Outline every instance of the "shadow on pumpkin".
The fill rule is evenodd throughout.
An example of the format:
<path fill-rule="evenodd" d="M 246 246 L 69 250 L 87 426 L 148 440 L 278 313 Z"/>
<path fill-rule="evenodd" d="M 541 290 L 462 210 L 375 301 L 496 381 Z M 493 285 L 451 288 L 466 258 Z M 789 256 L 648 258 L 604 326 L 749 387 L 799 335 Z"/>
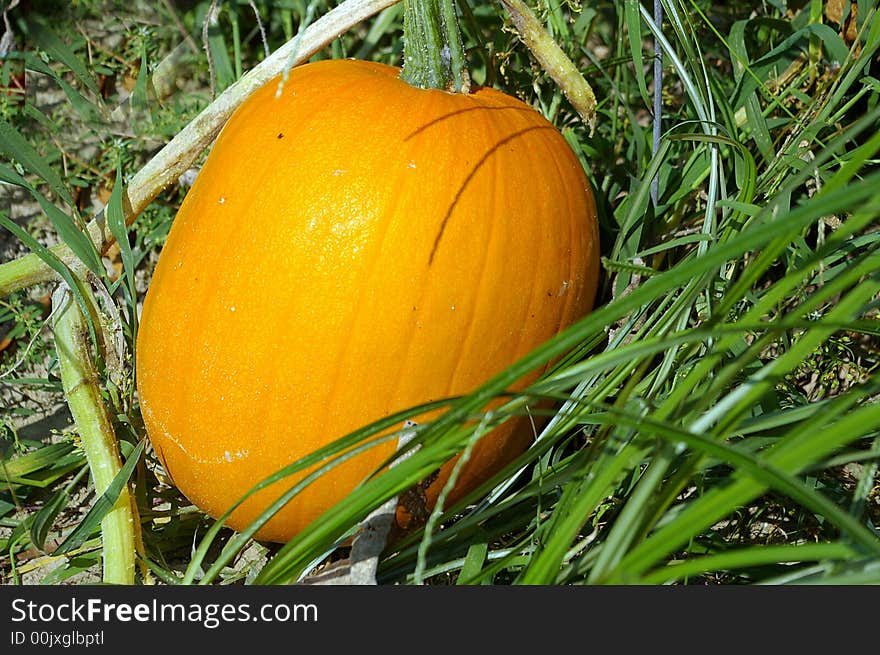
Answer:
<path fill-rule="evenodd" d="M 432 264 L 448 223 L 454 210 L 465 191 L 478 172 L 499 149 L 527 133 L 538 130 L 556 130 L 550 124 L 543 126 L 531 126 L 510 134 L 498 142 L 483 155 L 474 165 L 456 192 L 451 203 L 444 216 L 429 257 L 429 266 Z M 438 117 L 423 125 L 406 136 L 402 141 L 406 142 L 445 121 L 473 112 L 509 111 L 531 113 L 536 112 L 533 108 L 526 105 L 520 106 L 496 106 L 490 107 L 478 105 L 453 111 Z"/>
<path fill-rule="evenodd" d="M 450 205 L 445 214 L 436 237 L 428 260 L 429 266 L 432 264 L 445 230 L 453 212 L 465 191 L 478 172 L 499 149 L 527 133 L 537 131 L 549 130 L 556 131 L 551 125 L 546 126 L 532 126 L 515 132 L 500 140 L 481 157 L 474 165 L 456 192 Z"/>

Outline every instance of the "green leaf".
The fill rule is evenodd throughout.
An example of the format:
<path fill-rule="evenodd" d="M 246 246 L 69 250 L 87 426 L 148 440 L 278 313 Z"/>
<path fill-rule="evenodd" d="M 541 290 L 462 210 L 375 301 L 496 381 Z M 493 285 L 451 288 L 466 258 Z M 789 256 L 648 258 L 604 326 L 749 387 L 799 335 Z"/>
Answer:
<path fill-rule="evenodd" d="M 74 446 L 69 443 L 62 442 L 48 445 L 26 454 L 9 459 L 0 460 L 0 478 L 5 482 L 15 482 L 19 479 L 50 466 L 62 457 L 74 451 Z"/>
<path fill-rule="evenodd" d="M 727 486 L 714 488 L 693 502 L 672 521 L 660 528 L 647 539 L 629 552 L 623 559 L 614 577 L 622 579 L 640 575 L 666 554 L 678 548 L 690 538 L 715 522 L 734 509 L 742 506 L 766 490 L 766 484 L 761 480 L 745 476 L 737 476 L 736 480 Z M 809 462 L 822 457 L 870 432 L 880 425 L 880 404 L 861 407 L 846 414 L 837 421 L 823 424 L 817 421 L 814 429 L 808 432 L 795 428 L 772 447 L 761 453 L 760 461 L 784 473 L 795 474 Z M 880 542 L 873 536 L 871 542 L 859 542 L 860 546 L 872 544 L 875 554 L 880 548 Z M 836 405 L 843 407 L 851 405 L 851 399 L 844 397 Z"/>
<path fill-rule="evenodd" d="M 705 241 L 712 241 L 712 236 L 704 234 L 692 234 L 672 239 L 653 247 L 644 250 L 635 255 L 638 257 L 644 257 L 698 242 Z M 658 273 L 654 269 L 650 269 L 652 275 Z"/>
<path fill-rule="evenodd" d="M 72 106 L 86 123 L 95 124 L 104 119 L 102 115 L 102 106 L 88 99 L 66 81 L 62 76 L 32 53 L 25 53 L 25 60 L 29 69 L 39 72 L 52 78 L 65 94 Z M 35 116 L 37 120 L 52 130 L 57 128 L 47 117 Z M 35 112 L 40 113 L 35 108 Z"/>
<path fill-rule="evenodd" d="M 830 26 L 820 23 L 814 23 L 808 25 L 792 34 L 766 54 L 754 62 L 753 66 L 758 67 L 774 59 L 791 48 L 796 44 L 802 41 L 808 42 L 809 36 L 814 35 L 820 38 L 830 56 L 831 61 L 841 65 L 849 56 L 849 49 L 841 38 Z"/>
<path fill-rule="evenodd" d="M 136 343 L 137 327 L 137 291 L 135 277 L 137 264 L 129 242 L 129 236 L 123 208 L 124 184 L 121 162 L 118 161 L 114 186 L 106 210 L 107 224 L 119 247 L 121 255 L 129 300 L 128 306 L 132 310 L 129 317 L 129 323 L 133 332 L 132 343 Z"/>
<path fill-rule="evenodd" d="M 86 232 L 76 225 L 72 218 L 46 199 L 33 188 L 32 193 L 54 226 L 60 238 L 89 270 L 99 278 L 106 275 L 97 247 L 91 240 Z"/>
<path fill-rule="evenodd" d="M 46 182 L 55 193 L 70 206 L 74 205 L 72 197 L 66 186 L 56 172 L 46 164 L 41 156 L 19 132 L 11 124 L 0 118 L 0 150 L 23 166 L 27 170 Z"/>
<path fill-rule="evenodd" d="M 640 584 L 662 584 L 684 579 L 689 576 L 707 573 L 759 567 L 783 562 L 798 563 L 821 560 L 846 559 L 859 553 L 851 545 L 839 543 L 818 544 L 764 545 L 735 549 L 731 551 L 671 564 L 647 574 L 640 580 Z"/>
<path fill-rule="evenodd" d="M 45 502 L 43 506 L 36 514 L 30 528 L 31 540 L 35 547 L 40 550 L 43 550 L 47 535 L 59 513 L 68 505 L 71 499 L 66 490 L 61 490 L 51 496 L 49 500 Z"/>
<path fill-rule="evenodd" d="M 466 584 L 480 573 L 487 557 L 488 551 L 488 544 L 484 543 L 475 543 L 469 547 L 459 575 L 457 584 Z"/>
<path fill-rule="evenodd" d="M 69 534 L 53 553 L 57 555 L 66 553 L 79 547 L 88 539 L 106 515 L 115 505 L 123 488 L 126 486 L 145 447 L 145 443 L 142 439 L 137 445 L 119 472 L 105 491 L 97 500 L 78 526 Z"/>
<path fill-rule="evenodd" d="M 219 15 L 219 11 L 217 21 L 208 26 L 208 49 L 210 53 L 216 77 L 216 93 L 220 92 L 235 82 L 235 73 L 233 64 L 229 55 L 229 51 L 220 26 Z"/>
<path fill-rule="evenodd" d="M 75 224 L 73 219 L 53 204 L 41 193 L 13 170 L 0 165 L 0 180 L 23 187 L 33 196 L 52 223 L 61 239 L 90 271 L 100 277 L 104 275 L 104 270 L 97 250 L 86 233 Z M 21 230 L 15 234 L 28 244 L 36 243 L 33 239 L 29 241 L 20 236 Z M 51 251 L 45 251 L 51 255 Z"/>
<path fill-rule="evenodd" d="M 642 32 L 638 6 L 638 0 L 624 0 L 624 15 L 627 28 L 629 47 L 632 64 L 640 94 L 645 107 L 652 107 L 652 102 L 647 87 L 644 69 L 644 61 L 642 47 Z"/>
<path fill-rule="evenodd" d="M 8 230 L 20 240 L 35 254 L 59 275 L 73 292 L 74 296 L 85 315 L 93 342 L 96 342 L 96 333 L 89 306 L 80 289 L 79 284 L 74 274 L 69 267 L 48 248 L 44 246 L 4 214 L 0 213 L 0 225 Z"/>
<path fill-rule="evenodd" d="M 79 81 L 98 97 L 100 97 L 100 91 L 97 83 L 83 60 L 63 41 L 59 37 L 50 27 L 41 21 L 34 21 L 31 25 L 31 35 L 36 45 L 46 52 L 51 58 L 64 64 L 72 71 Z"/>
<path fill-rule="evenodd" d="M 149 125 L 152 121 L 152 116 L 149 109 L 150 74 L 147 59 L 147 45 L 145 41 L 142 46 L 141 61 L 136 81 L 129 100 L 132 114 L 135 120 L 135 127 L 138 129 L 143 129 L 143 124 Z"/>

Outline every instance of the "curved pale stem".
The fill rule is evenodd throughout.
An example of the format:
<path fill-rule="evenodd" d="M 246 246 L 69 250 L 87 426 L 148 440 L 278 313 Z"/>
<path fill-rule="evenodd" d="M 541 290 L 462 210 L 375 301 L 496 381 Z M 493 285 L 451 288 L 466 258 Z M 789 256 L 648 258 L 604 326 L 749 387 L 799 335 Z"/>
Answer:
<path fill-rule="evenodd" d="M 553 39 L 523 0 L 499 0 L 509 14 L 520 37 L 544 69 L 556 83 L 582 118 L 592 130 L 595 122 L 597 102 L 593 90 L 574 64 Z"/>

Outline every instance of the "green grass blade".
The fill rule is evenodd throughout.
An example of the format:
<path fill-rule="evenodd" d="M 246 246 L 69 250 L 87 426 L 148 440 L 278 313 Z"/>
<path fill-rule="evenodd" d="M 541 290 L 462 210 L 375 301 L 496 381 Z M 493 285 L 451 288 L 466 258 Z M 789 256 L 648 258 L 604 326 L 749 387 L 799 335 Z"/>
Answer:
<path fill-rule="evenodd" d="M 55 194 L 70 206 L 74 205 L 73 199 L 67 187 L 60 177 L 50 166 L 46 164 L 41 156 L 18 130 L 5 120 L 0 119 L 0 151 L 16 161 L 26 170 L 46 182 Z"/>
<path fill-rule="evenodd" d="M 0 212 L 0 225 L 9 231 L 21 241 L 36 255 L 58 274 L 73 292 L 76 299 L 84 313 L 94 339 L 95 335 L 94 326 L 91 320 L 91 314 L 88 310 L 88 304 L 82 294 L 74 274 L 52 251 L 41 244 L 29 234 L 6 216 Z"/>
<path fill-rule="evenodd" d="M 107 224 L 119 247 L 121 256 L 128 297 L 129 317 L 129 326 L 132 332 L 131 344 L 135 346 L 137 339 L 137 302 L 136 269 L 137 264 L 129 240 L 129 232 L 123 208 L 124 184 L 121 161 L 117 165 L 115 183 L 106 208 Z"/>
<path fill-rule="evenodd" d="M 467 584 L 471 584 L 472 580 L 482 573 L 483 566 L 486 561 L 488 552 L 488 544 L 484 543 L 474 543 L 468 549 L 467 554 L 462 564 L 457 581 L 458 585 Z"/>
<path fill-rule="evenodd" d="M 624 16 L 628 34 L 629 50 L 637 84 L 645 108 L 652 105 L 645 78 L 642 44 L 642 32 L 637 0 L 624 0 Z"/>
<path fill-rule="evenodd" d="M 61 490 L 50 497 L 36 513 L 30 528 L 30 535 L 31 541 L 37 549 L 43 550 L 48 533 L 59 513 L 68 506 L 71 500 L 69 493 L 65 490 Z"/>
<path fill-rule="evenodd" d="M 61 62 L 71 70 L 79 81 L 98 98 L 100 98 L 100 92 L 97 82 L 85 63 L 48 25 L 41 21 L 34 21 L 30 26 L 30 34 L 39 48 L 45 51 L 51 59 Z"/>
<path fill-rule="evenodd" d="M 42 447 L 29 453 L 8 459 L 3 459 L 0 469 L 0 480 L 7 482 L 13 482 L 50 466 L 63 457 L 74 451 L 74 447 L 71 443 L 61 442 Z"/>
<path fill-rule="evenodd" d="M 722 571 L 755 568 L 770 564 L 785 563 L 801 563 L 820 560 L 846 560 L 859 553 L 852 546 L 842 543 L 823 543 L 821 544 L 786 545 L 765 545 L 749 547 L 679 562 L 675 562 L 645 575 L 638 583 L 643 584 L 667 584 L 693 576 Z"/>
<path fill-rule="evenodd" d="M 765 486 L 754 479 L 742 478 L 723 488 L 714 489 L 693 503 L 674 520 L 669 522 L 628 553 L 609 580 L 628 580 L 638 576 L 660 559 L 721 518 L 733 509 L 741 506 L 766 490 Z M 762 455 L 761 459 L 783 471 L 793 474 L 818 459 L 880 427 L 880 405 L 875 404 L 853 409 L 837 421 L 828 425 L 818 425 L 812 432 L 794 431 Z M 845 407 L 851 408 L 853 400 L 844 397 Z M 880 539 L 872 550 L 880 552 Z"/>

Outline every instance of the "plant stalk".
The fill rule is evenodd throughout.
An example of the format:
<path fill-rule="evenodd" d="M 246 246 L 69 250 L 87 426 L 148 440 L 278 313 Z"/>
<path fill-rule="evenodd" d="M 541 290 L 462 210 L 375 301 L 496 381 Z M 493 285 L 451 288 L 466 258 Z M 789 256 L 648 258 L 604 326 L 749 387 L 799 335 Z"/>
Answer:
<path fill-rule="evenodd" d="M 53 326 L 59 365 L 64 392 L 87 458 L 97 496 L 102 495 L 123 467 L 110 415 L 102 397 L 90 333 L 81 308 L 66 285 L 61 285 L 53 295 L 54 316 Z M 127 486 L 121 491 L 116 503 L 103 519 L 101 525 L 103 548 L 103 582 L 110 584 L 134 585 L 137 538 L 135 531 L 138 526 L 135 507 Z M 92 295 L 86 284 L 81 284 L 83 295 L 91 309 L 95 307 Z"/>
<path fill-rule="evenodd" d="M 413 86 L 425 89 L 436 89 L 458 93 L 468 93 L 470 89 L 470 80 L 464 54 L 464 48 L 455 9 L 454 0 L 404 0 L 404 63 L 400 78 Z"/>

